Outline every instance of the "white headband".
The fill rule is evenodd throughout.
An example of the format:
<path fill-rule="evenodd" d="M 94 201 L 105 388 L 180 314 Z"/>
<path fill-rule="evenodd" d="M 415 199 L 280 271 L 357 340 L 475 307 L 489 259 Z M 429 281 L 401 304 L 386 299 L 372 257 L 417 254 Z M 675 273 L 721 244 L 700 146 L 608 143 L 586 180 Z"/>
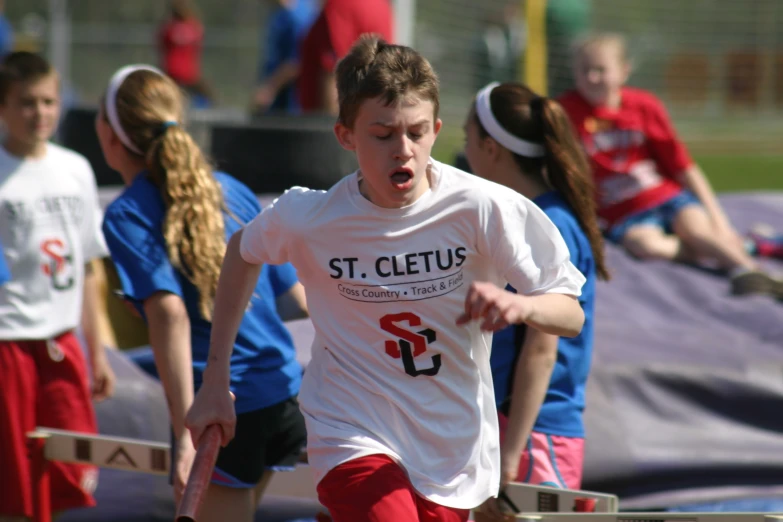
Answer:
<path fill-rule="evenodd" d="M 490 136 L 503 146 L 516 154 L 525 157 L 535 158 L 544 156 L 546 151 L 545 147 L 541 144 L 527 141 L 513 135 L 503 128 L 492 113 L 490 102 L 490 95 L 493 89 L 501 84 L 494 82 L 488 85 L 478 92 L 476 99 L 476 112 L 479 120 L 484 128 Z"/>
<path fill-rule="evenodd" d="M 117 110 L 116 99 L 118 91 L 125 80 L 129 75 L 137 71 L 144 70 L 154 72 L 163 76 L 165 75 L 157 68 L 147 65 L 130 65 L 122 68 L 117 71 L 110 80 L 105 102 L 105 109 L 110 125 L 122 143 L 129 149 L 139 155 L 143 154 L 127 135 L 121 125 Z"/>

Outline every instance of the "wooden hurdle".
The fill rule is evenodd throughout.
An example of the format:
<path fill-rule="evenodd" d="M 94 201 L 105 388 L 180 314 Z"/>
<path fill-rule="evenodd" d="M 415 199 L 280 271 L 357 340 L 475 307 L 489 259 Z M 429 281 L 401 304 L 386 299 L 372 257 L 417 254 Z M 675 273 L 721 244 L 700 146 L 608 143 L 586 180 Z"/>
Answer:
<path fill-rule="evenodd" d="M 166 443 L 90 434 L 46 428 L 39 428 L 28 434 L 31 462 L 34 505 L 34 522 L 51 522 L 48 463 L 54 461 L 94 465 L 100 467 L 167 476 L 170 471 L 170 445 Z M 513 482 L 504 489 L 509 498 L 522 511 L 515 519 L 524 522 L 783 522 L 783 514 L 763 513 L 666 513 L 618 512 L 619 502 L 617 496 L 591 491 L 562 489 Z M 265 494 L 305 499 L 317 500 L 317 494 L 307 465 L 300 465 L 292 472 L 276 473 Z M 586 504 L 592 512 L 573 512 L 577 510 L 584 510 Z"/>
<path fill-rule="evenodd" d="M 663 512 L 651 513 L 643 513 L 630 512 L 626 513 L 549 513 L 545 514 L 535 513 L 524 513 L 516 516 L 516 520 L 523 522 L 783 522 L 783 516 L 778 514 L 758 513 L 670 513 Z"/>

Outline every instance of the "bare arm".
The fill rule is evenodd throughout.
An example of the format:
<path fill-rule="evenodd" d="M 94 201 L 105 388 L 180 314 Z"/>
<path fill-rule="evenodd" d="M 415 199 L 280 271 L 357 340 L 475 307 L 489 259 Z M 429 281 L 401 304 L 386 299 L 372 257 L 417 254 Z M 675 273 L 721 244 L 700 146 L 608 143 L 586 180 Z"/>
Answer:
<path fill-rule="evenodd" d="M 694 163 L 679 176 L 685 186 L 695 194 L 704 206 L 711 220 L 716 227 L 721 228 L 731 228 L 729 221 L 718 201 L 716 196 L 713 190 L 700 167 Z"/>
<path fill-rule="evenodd" d="M 192 404 L 194 395 L 191 347 L 190 320 L 184 303 L 178 295 L 159 291 L 144 301 L 144 310 L 148 320 L 150 341 L 158 373 L 163 386 L 168 405 L 175 437 L 178 441 L 184 433 L 184 419 L 188 409 Z"/>
<path fill-rule="evenodd" d="M 547 392 L 556 358 L 559 337 L 528 328 L 520 355 L 517 362 L 514 374 L 507 429 L 501 450 L 503 475 L 500 480 L 503 484 L 515 480 L 518 470 L 519 461 L 539 413 Z"/>
<path fill-rule="evenodd" d="M 490 282 L 473 282 L 466 295 L 464 313 L 456 320 L 459 326 L 476 319 L 482 319 L 481 330 L 496 331 L 512 324 L 525 324 L 544 333 L 566 337 L 573 337 L 579 334 L 584 323 L 584 313 L 575 296 L 555 293 L 532 296 L 521 295 L 502 289 Z"/>
<path fill-rule="evenodd" d="M 93 376 L 93 384 L 92 395 L 95 400 L 102 400 L 113 395 L 114 389 L 115 377 L 107 359 L 100 326 L 102 310 L 99 290 L 100 286 L 98 276 L 93 269 L 92 261 L 85 264 L 85 272 L 81 320 L 81 328 L 84 336 Z"/>
<path fill-rule="evenodd" d="M 82 333 L 83 333 L 88 353 L 91 359 L 101 356 L 103 353 L 104 347 L 101 341 L 101 335 L 99 325 L 100 304 L 99 285 L 98 278 L 93 268 L 92 262 L 86 262 L 85 269 L 81 323 Z"/>
<path fill-rule="evenodd" d="M 324 72 L 320 78 L 320 87 L 321 109 L 327 114 L 337 116 L 339 112 L 339 106 L 338 97 L 335 74 L 331 72 Z"/>
<path fill-rule="evenodd" d="M 185 417 L 194 400 L 194 393 L 190 327 L 190 320 L 183 300 L 177 295 L 166 292 L 157 292 L 144 301 L 144 310 L 148 319 L 150 343 L 167 402 L 176 444 L 176 461 L 174 466 L 173 481 L 175 500 L 180 501 L 195 453 L 190 437 L 185 428 Z"/>
<path fill-rule="evenodd" d="M 230 396 L 230 358 L 237 333 L 248 303 L 260 275 L 261 265 L 248 263 L 240 255 L 240 245 L 243 229 L 232 236 L 228 243 L 222 266 L 215 298 L 208 361 L 204 374 L 203 383 L 187 416 L 186 423 L 196 447 L 205 430 L 211 425 L 221 425 L 223 447 L 234 437 L 236 422 L 236 415 Z"/>
<path fill-rule="evenodd" d="M 253 102 L 256 107 L 266 108 L 272 104 L 280 91 L 282 89 L 293 81 L 298 77 L 300 68 L 298 62 L 292 60 L 283 63 L 268 77 L 258 85 L 254 94 L 254 98 Z"/>
<path fill-rule="evenodd" d="M 270 88 L 276 94 L 281 89 L 293 81 L 298 77 L 300 68 L 298 62 L 294 60 L 291 60 L 283 63 L 262 83 Z"/>
<path fill-rule="evenodd" d="M 528 300 L 530 308 L 529 314 L 521 321 L 533 328 L 548 334 L 566 337 L 574 337 L 580 333 L 585 320 L 583 311 L 576 297 L 571 295 L 551 293 L 535 296 L 523 296 L 512 294 L 518 298 Z"/>
<path fill-rule="evenodd" d="M 277 298 L 276 303 L 277 310 L 282 320 L 287 321 L 301 319 L 308 317 L 309 313 L 307 306 L 304 288 L 302 284 L 297 282 L 284 294 Z"/>

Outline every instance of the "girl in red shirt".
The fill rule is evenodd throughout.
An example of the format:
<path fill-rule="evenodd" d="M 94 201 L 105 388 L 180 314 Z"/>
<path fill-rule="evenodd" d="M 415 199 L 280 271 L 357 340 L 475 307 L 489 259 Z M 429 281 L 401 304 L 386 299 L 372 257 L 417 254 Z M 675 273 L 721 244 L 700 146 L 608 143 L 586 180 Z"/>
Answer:
<path fill-rule="evenodd" d="M 158 42 L 163 71 L 192 96 L 201 98 L 208 102 L 213 99 L 211 91 L 203 80 L 201 69 L 201 59 L 204 36 L 204 28 L 190 0 L 172 0 L 170 4 L 170 16 L 161 27 L 158 38 Z"/>
<path fill-rule="evenodd" d="M 628 252 L 641 259 L 659 258 L 694 263 L 706 262 L 726 271 L 731 279 L 732 294 L 762 293 L 783 296 L 783 284 L 762 271 L 746 250 L 744 241 L 731 225 L 701 169 L 691 158 L 684 144 L 679 139 L 663 105 L 652 93 L 624 86 L 631 71 L 624 39 L 619 35 L 601 34 L 584 40 L 577 49 L 574 66 L 576 88 L 562 96 L 559 100 L 571 119 L 591 160 L 598 196 L 598 212 L 608 239 L 625 247 Z"/>

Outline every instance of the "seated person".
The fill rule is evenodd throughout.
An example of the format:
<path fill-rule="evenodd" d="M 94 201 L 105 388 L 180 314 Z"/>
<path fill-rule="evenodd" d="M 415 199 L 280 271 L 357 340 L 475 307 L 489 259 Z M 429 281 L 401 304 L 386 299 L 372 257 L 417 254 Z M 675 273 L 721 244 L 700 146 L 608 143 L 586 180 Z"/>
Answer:
<path fill-rule="evenodd" d="M 606 237 L 640 259 L 658 258 L 695 263 L 707 263 L 725 271 L 731 279 L 731 291 L 736 295 L 763 293 L 783 297 L 783 284 L 762 271 L 746 250 L 744 241 L 732 227 L 702 171 L 693 161 L 677 135 L 662 103 L 650 93 L 624 86 L 631 70 L 623 38 L 617 35 L 601 34 L 585 39 L 576 49 L 574 64 L 576 88 L 564 94 L 560 101 L 573 123 L 591 162 L 598 194 L 598 214 L 602 220 Z"/>

